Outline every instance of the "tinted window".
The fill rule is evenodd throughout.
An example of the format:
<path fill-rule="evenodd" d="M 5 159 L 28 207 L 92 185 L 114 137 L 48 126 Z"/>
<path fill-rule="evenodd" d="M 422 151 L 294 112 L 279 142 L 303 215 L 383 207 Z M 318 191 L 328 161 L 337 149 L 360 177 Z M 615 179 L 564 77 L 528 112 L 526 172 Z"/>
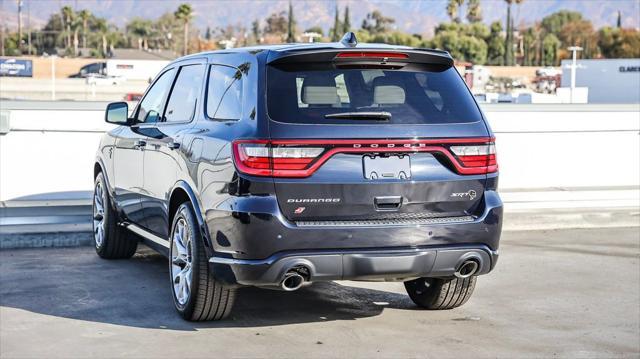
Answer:
<path fill-rule="evenodd" d="M 215 65 L 211 67 L 209 75 L 207 102 L 207 115 L 211 118 L 222 120 L 236 120 L 241 118 L 242 112 L 242 80 L 243 74 L 240 70 L 231 67 Z"/>
<path fill-rule="evenodd" d="M 170 122 L 182 122 L 191 121 L 195 113 L 198 97 L 200 93 L 203 77 L 204 65 L 188 65 L 181 68 L 174 85 L 168 102 L 165 114 L 165 121 Z"/>
<path fill-rule="evenodd" d="M 295 123 L 334 124 L 364 123 L 369 124 L 420 124 L 467 123 L 481 120 L 481 115 L 472 97 L 461 78 L 453 67 L 446 68 L 423 65 L 414 66 L 409 69 L 384 69 L 360 68 L 338 69 L 328 66 L 319 66 L 315 64 L 313 68 L 297 65 L 293 67 L 268 67 L 267 101 L 269 116 L 275 121 Z M 351 112 L 389 112 L 392 116 L 388 122 L 373 119 L 325 118 L 326 115 Z"/>
<path fill-rule="evenodd" d="M 140 122 L 152 123 L 160 121 L 160 119 L 164 105 L 165 99 L 170 89 L 173 78 L 174 71 L 173 69 L 163 73 L 155 82 L 149 90 L 140 104 L 136 119 Z"/>

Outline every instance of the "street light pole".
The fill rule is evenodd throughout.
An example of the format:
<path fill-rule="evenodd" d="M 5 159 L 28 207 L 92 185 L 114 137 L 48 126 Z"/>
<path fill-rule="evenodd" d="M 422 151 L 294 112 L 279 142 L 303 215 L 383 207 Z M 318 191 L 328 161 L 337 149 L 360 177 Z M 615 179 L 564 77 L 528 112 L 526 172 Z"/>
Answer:
<path fill-rule="evenodd" d="M 578 46 L 571 46 L 566 49 L 572 52 L 572 63 L 570 67 L 571 71 L 571 75 L 570 96 L 570 103 L 574 103 L 574 93 L 576 80 L 577 58 L 577 52 L 583 50 L 583 48 Z"/>

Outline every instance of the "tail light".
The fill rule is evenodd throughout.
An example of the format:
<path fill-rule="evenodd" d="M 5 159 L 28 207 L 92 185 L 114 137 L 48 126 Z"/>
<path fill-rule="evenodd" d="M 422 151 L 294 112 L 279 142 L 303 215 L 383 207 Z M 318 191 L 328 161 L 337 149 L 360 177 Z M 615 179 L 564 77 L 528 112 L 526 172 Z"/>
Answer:
<path fill-rule="evenodd" d="M 337 55 L 336 58 L 344 59 L 345 58 L 385 58 L 402 59 L 406 59 L 410 57 L 405 53 L 385 52 L 342 52 Z"/>
<path fill-rule="evenodd" d="M 297 147 L 292 146 L 280 147 L 274 147 L 271 142 L 257 140 L 259 141 L 238 141 L 234 142 L 234 157 L 236 165 L 241 172 L 252 175 L 261 176 L 288 177 L 306 177 L 304 171 L 321 154 L 326 150 L 322 147 Z"/>
<path fill-rule="evenodd" d="M 285 177 L 294 178 L 309 177 L 332 156 L 337 153 L 391 153 L 428 152 L 441 154 L 452 166 L 455 171 L 462 175 L 474 175 L 492 173 L 498 170 L 495 147 L 492 138 L 471 138 L 465 139 L 394 140 L 320 140 L 316 139 L 304 140 L 238 140 L 233 142 L 233 152 L 234 162 L 238 170 L 243 173 L 254 176 Z"/>
<path fill-rule="evenodd" d="M 487 143 L 489 144 L 477 145 L 451 146 L 449 148 L 453 154 L 454 154 L 461 165 L 467 168 L 472 168 L 481 169 L 482 173 L 488 173 L 497 171 L 497 165 L 495 145 L 494 143 Z"/>

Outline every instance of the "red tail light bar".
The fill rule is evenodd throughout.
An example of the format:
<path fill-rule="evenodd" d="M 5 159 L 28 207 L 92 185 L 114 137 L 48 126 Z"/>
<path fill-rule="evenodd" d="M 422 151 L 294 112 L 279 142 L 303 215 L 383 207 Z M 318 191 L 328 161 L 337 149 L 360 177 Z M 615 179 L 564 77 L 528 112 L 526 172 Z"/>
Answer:
<path fill-rule="evenodd" d="M 476 175 L 497 172 L 498 168 L 494 142 L 494 138 L 482 138 L 411 140 L 295 140 L 237 140 L 233 142 L 233 156 L 236 167 L 242 173 L 255 176 L 267 176 L 296 178 L 309 177 L 331 157 L 338 153 L 391 153 L 428 152 L 442 155 L 458 174 L 465 175 Z"/>
<path fill-rule="evenodd" d="M 336 58 L 342 58 L 340 59 L 349 58 L 388 58 L 401 59 L 405 59 L 409 58 L 408 54 L 403 53 L 387 52 L 343 52 L 338 54 L 337 54 Z"/>

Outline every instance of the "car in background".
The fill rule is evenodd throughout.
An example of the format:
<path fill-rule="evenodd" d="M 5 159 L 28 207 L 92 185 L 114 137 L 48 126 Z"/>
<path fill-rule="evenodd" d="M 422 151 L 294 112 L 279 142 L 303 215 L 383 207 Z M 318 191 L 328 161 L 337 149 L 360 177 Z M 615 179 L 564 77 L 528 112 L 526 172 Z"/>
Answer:
<path fill-rule="evenodd" d="M 110 76 L 98 74 L 90 74 L 85 77 L 86 84 L 91 85 L 118 85 L 126 81 L 123 77 L 119 76 Z"/>

